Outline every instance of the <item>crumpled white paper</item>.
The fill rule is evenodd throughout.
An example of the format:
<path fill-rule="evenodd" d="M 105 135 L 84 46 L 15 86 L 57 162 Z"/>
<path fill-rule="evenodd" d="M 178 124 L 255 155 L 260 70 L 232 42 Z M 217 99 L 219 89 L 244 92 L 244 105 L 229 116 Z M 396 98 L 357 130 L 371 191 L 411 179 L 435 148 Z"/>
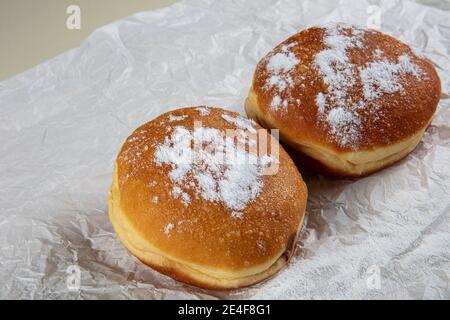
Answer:
<path fill-rule="evenodd" d="M 402 1 L 300 1 L 290 0 L 218 1 L 196 0 L 182 2 L 161 10 L 140 13 L 98 29 L 81 46 L 0 84 L 0 298 L 87 298 L 289 298 L 450 298 L 450 123 L 450 6 L 444 1 L 428 1 L 428 5 Z M 381 172 L 360 180 L 338 180 L 315 175 L 306 176 L 310 194 L 306 221 L 296 255 L 288 267 L 270 280 L 246 289 L 229 292 L 216 292 L 198 289 L 172 280 L 148 268 L 128 253 L 117 239 L 107 216 L 107 191 L 112 178 L 113 161 L 126 136 L 136 127 L 169 110 L 183 106 L 204 104 L 225 107 L 243 113 L 243 105 L 256 64 L 270 49 L 289 36 L 308 26 L 337 21 L 363 25 L 380 22 L 381 30 L 403 40 L 433 60 L 442 80 L 443 94 L 435 119 L 418 148 L 403 161 Z"/>

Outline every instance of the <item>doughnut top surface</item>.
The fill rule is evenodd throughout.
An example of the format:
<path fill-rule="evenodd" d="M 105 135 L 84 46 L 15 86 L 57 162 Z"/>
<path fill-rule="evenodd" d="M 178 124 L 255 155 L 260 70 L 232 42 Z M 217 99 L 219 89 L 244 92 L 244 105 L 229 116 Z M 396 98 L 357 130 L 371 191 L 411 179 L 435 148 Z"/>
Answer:
<path fill-rule="evenodd" d="M 121 212 L 139 235 L 158 250 L 176 261 L 221 271 L 247 271 L 253 274 L 259 268 L 265 268 L 279 258 L 287 248 L 291 248 L 303 217 L 306 200 L 306 186 L 291 159 L 275 139 L 271 140 L 279 149 L 279 156 L 257 154 L 254 149 L 260 141 L 260 136 L 250 136 L 258 133 L 270 140 L 270 134 L 254 122 L 236 113 L 217 108 L 191 107 L 166 113 L 136 129 L 125 142 L 117 158 L 116 166 Z M 275 174 L 264 174 L 263 170 L 272 165 L 277 166 Z M 227 130 L 235 134 L 234 139 L 227 135 Z M 244 149 L 236 148 L 237 143 L 244 145 Z M 249 134 L 243 141 L 243 133 Z"/>
<path fill-rule="evenodd" d="M 262 113 L 272 121 L 283 133 L 315 145 L 319 145 L 341 151 L 368 149 L 391 144 L 406 139 L 428 124 L 437 107 L 441 93 L 440 80 L 436 71 L 430 61 L 415 54 L 409 46 L 381 32 L 343 24 L 335 24 L 323 27 L 313 27 L 292 36 L 279 45 L 259 62 L 254 76 L 252 90 L 256 95 Z"/>

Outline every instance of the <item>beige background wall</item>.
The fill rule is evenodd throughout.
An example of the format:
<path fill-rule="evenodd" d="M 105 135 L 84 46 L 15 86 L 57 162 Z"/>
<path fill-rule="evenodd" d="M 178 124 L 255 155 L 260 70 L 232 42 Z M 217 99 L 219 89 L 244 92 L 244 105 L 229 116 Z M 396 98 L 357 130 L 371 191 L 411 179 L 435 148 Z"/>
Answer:
<path fill-rule="evenodd" d="M 76 47 L 95 29 L 100 26 L 129 15 L 139 11 L 150 10 L 169 5 L 177 0 L 0 0 L 0 81 L 6 79 L 31 67 L 55 56 L 71 48 Z M 66 12 L 67 6 L 77 4 L 81 10 L 81 30 L 69 30 L 66 26 L 66 20 L 69 15 Z"/>

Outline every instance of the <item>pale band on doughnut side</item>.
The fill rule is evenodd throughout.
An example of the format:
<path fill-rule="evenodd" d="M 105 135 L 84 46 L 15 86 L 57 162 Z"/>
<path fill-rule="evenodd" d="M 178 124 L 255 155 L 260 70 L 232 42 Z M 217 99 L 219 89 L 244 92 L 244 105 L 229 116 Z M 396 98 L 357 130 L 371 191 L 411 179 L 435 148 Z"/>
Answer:
<path fill-rule="evenodd" d="M 132 225 L 120 208 L 120 195 L 118 191 L 117 178 L 117 173 L 115 172 L 112 186 L 109 193 L 108 203 L 109 207 L 109 217 L 112 224 L 120 239 L 128 249 L 133 254 L 144 263 L 161 272 L 181 281 L 205 288 L 217 290 L 233 289 L 248 286 L 259 282 L 270 277 L 276 273 L 286 265 L 290 257 L 285 255 L 285 249 L 279 253 L 279 257 L 263 265 L 251 269 L 241 273 L 231 273 L 224 270 L 217 270 L 204 268 L 198 265 L 192 264 L 187 261 L 182 261 L 174 257 L 168 256 L 156 248 L 137 233 L 128 231 L 133 229 Z M 299 225 L 298 233 L 303 222 L 303 215 Z"/>
<path fill-rule="evenodd" d="M 325 166 L 328 174 L 340 176 L 353 176 L 355 177 L 367 175 L 380 170 L 406 157 L 418 144 L 421 140 L 425 131 L 429 124 L 412 136 L 399 142 L 383 147 L 379 147 L 372 150 L 367 150 L 355 152 L 350 151 L 340 152 L 327 147 L 314 145 L 307 141 L 302 141 L 302 139 L 291 136 L 285 132 L 281 135 L 282 140 L 304 154 L 312 159 L 316 160 Z M 259 119 L 259 108 L 255 92 L 251 90 L 246 100 L 245 105 L 246 111 L 250 118 L 256 119 L 267 128 L 277 128 L 271 121 L 269 117 L 263 119 Z"/>

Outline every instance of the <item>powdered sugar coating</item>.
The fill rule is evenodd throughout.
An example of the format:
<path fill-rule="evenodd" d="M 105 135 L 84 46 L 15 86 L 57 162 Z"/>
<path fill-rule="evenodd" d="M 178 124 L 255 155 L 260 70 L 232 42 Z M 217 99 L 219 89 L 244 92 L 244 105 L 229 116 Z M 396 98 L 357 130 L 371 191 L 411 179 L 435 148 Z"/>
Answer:
<path fill-rule="evenodd" d="M 172 122 L 176 121 L 180 121 L 186 118 L 186 116 L 184 115 L 178 116 L 174 115 L 170 114 L 172 115 L 169 115 L 169 121 Z"/>
<path fill-rule="evenodd" d="M 254 125 L 255 124 L 253 120 L 239 116 L 235 117 L 225 114 L 224 113 L 221 117 L 229 123 L 234 125 L 239 128 L 243 130 L 247 130 L 253 133 L 256 132 Z"/>
<path fill-rule="evenodd" d="M 352 26 L 338 24 L 327 27 L 324 39 L 325 49 L 315 55 L 314 64 L 327 87 L 327 94 L 319 92 L 316 98 L 316 102 L 318 109 L 318 120 L 323 121 L 330 127 L 331 137 L 342 146 L 358 147 L 362 122 L 358 110 L 364 110 L 377 116 L 378 108 L 377 103 L 371 103 L 386 93 L 394 93 L 403 91 L 402 78 L 405 74 L 412 74 L 419 80 L 421 71 L 419 67 L 411 62 L 410 57 L 405 54 L 400 56 L 397 63 L 393 63 L 384 58 L 382 49 L 375 49 L 374 58 L 382 61 L 372 61 L 364 68 L 359 67 L 350 60 L 348 53 L 348 49 L 357 49 L 364 50 L 364 37 L 367 30 Z M 363 83 L 363 98 L 358 100 L 352 94 L 359 80 Z"/>
<path fill-rule="evenodd" d="M 325 121 L 330 128 L 333 138 L 337 140 L 342 145 L 356 144 L 359 137 L 359 132 L 358 127 L 360 123 L 359 115 L 351 109 L 354 102 L 349 96 L 355 85 L 357 79 L 355 75 L 356 67 L 351 64 L 347 55 L 347 50 L 351 48 L 363 48 L 362 39 L 364 33 L 359 29 L 353 29 L 350 35 L 341 33 L 341 28 L 338 26 L 328 26 L 324 39 L 325 49 L 315 55 L 314 64 L 327 87 L 327 93 L 319 92 L 316 98 L 316 102 L 318 109 L 318 121 Z"/>
<path fill-rule="evenodd" d="M 340 142 L 344 145 L 354 143 L 359 136 L 359 129 L 361 121 L 359 115 L 356 111 L 350 111 L 342 107 L 338 107 L 330 110 L 326 118 L 327 123 L 330 125 L 332 134 L 340 139 Z"/>
<path fill-rule="evenodd" d="M 199 112 L 201 116 L 206 116 L 210 114 L 210 111 L 208 107 L 199 107 L 194 110 L 197 110 Z"/>
<path fill-rule="evenodd" d="M 398 60 L 398 63 L 393 63 L 384 58 L 382 61 L 376 61 L 369 63 L 367 67 L 360 69 L 360 75 L 364 88 L 364 96 L 367 101 L 375 100 L 385 93 L 403 92 L 403 86 L 401 82 L 401 74 L 411 74 L 420 80 L 420 70 L 418 66 L 412 63 L 408 55 L 401 55 Z"/>
<path fill-rule="evenodd" d="M 326 104 L 326 100 L 325 96 L 323 92 L 319 92 L 316 97 L 316 100 L 315 100 L 318 107 L 319 113 L 322 114 L 325 112 Z"/>
<path fill-rule="evenodd" d="M 181 126 L 177 126 L 170 135 L 166 137 L 164 142 L 157 146 L 154 156 L 154 161 L 158 166 L 169 165 L 171 169 L 169 175 L 172 185 L 171 195 L 175 198 L 180 199 L 188 207 L 191 201 L 187 191 L 192 190 L 197 197 L 208 201 L 219 202 L 234 212 L 233 217 L 241 218 L 242 214 L 235 214 L 245 209 L 248 203 L 256 199 L 263 187 L 261 170 L 276 160 L 267 155 L 259 156 L 236 146 L 233 139 L 225 136 L 223 131 L 215 128 L 203 127 L 198 127 L 191 130 Z M 252 122 L 242 117 L 235 117 L 223 114 L 222 118 L 240 128 L 255 130 L 252 126 Z"/>
<path fill-rule="evenodd" d="M 242 219 L 244 215 L 243 212 L 235 211 L 233 211 L 232 214 L 231 214 L 233 218 L 238 219 Z"/>
<path fill-rule="evenodd" d="M 274 89 L 281 94 L 282 92 L 286 95 L 289 91 L 288 89 L 294 85 L 294 81 L 292 77 L 293 72 L 300 61 L 290 50 L 294 45 L 293 44 L 281 46 L 279 52 L 275 52 L 270 56 L 268 57 L 267 68 L 268 72 L 271 74 L 266 83 L 266 89 Z M 286 111 L 288 107 L 291 97 L 288 96 L 283 100 L 280 95 L 276 95 L 271 102 L 271 108 L 277 110 Z"/>
<path fill-rule="evenodd" d="M 268 69 L 274 73 L 275 74 L 279 74 L 283 72 L 288 72 L 294 67 L 298 64 L 299 60 L 297 59 L 293 53 L 287 51 L 287 47 L 282 51 L 284 52 L 277 53 L 273 56 L 271 58 L 269 61 L 268 65 Z"/>
<path fill-rule="evenodd" d="M 163 233 L 168 236 L 169 236 L 170 232 L 174 227 L 173 223 L 168 223 L 164 228 Z"/>

